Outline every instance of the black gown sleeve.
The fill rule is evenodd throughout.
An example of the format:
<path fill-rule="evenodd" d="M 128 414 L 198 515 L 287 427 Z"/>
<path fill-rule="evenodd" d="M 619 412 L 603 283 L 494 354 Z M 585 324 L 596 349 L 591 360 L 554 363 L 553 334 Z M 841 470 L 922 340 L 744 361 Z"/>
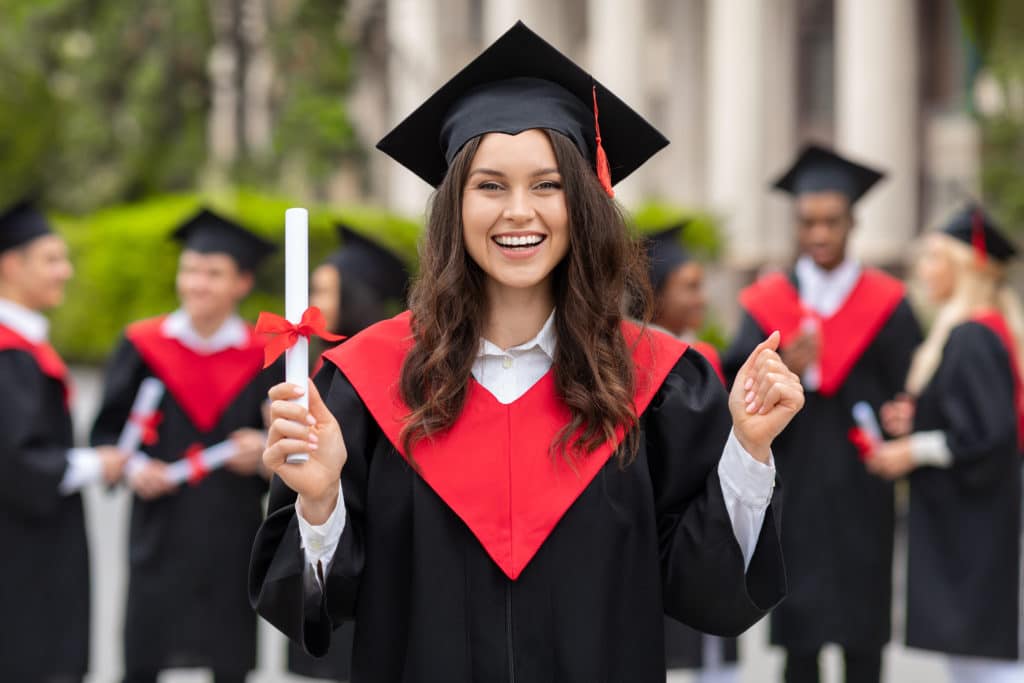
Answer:
<path fill-rule="evenodd" d="M 745 311 L 743 311 L 740 326 L 730 345 L 723 356 L 722 361 L 723 372 L 727 382 L 730 387 L 743 364 L 759 343 L 763 341 L 767 336 L 756 321 Z"/>
<path fill-rule="evenodd" d="M 885 353 L 879 354 L 881 366 L 881 376 L 891 395 L 904 391 L 907 374 L 915 351 L 923 340 L 922 331 L 907 300 L 903 299 L 896 308 L 873 342 L 879 349 L 884 349 Z"/>
<path fill-rule="evenodd" d="M 67 448 L 53 443 L 44 397 L 46 377 L 41 372 L 32 356 L 20 350 L 0 350 L 0 383 L 7 398 L 0 413 L 0 503 L 5 508 L 26 516 L 41 518 L 57 514 L 62 496 L 58 488 L 67 468 Z"/>
<path fill-rule="evenodd" d="M 651 471 L 658 527 L 665 613 L 701 631 L 722 636 L 737 636 L 759 620 L 786 595 L 786 583 L 779 538 L 780 528 L 777 501 L 769 506 L 753 557 L 747 571 L 726 507 L 717 468 L 732 425 L 726 393 L 710 365 L 700 355 L 689 349 L 675 366 L 644 415 L 644 432 Z"/>
<path fill-rule="evenodd" d="M 328 385 L 324 401 L 340 423 L 347 451 L 347 461 L 342 474 L 341 482 L 346 510 L 346 523 L 331 565 L 326 570 L 326 585 L 322 595 L 316 594 L 306 601 L 303 578 L 305 561 L 295 509 L 296 494 L 276 477 L 272 480 L 267 517 L 255 537 L 250 567 L 249 584 L 250 601 L 259 614 L 314 656 L 321 656 L 327 651 L 332 631 L 344 621 L 354 616 L 356 598 L 365 560 L 365 514 L 369 461 L 381 432 L 351 384 L 333 365 L 327 364 L 314 381 L 320 389 Z"/>
<path fill-rule="evenodd" d="M 145 368 L 141 357 L 127 338 L 122 337 L 107 364 L 104 375 L 103 392 L 100 408 L 94 422 L 89 441 L 94 446 L 115 445 L 130 414 L 132 405 L 145 374 Z"/>
<path fill-rule="evenodd" d="M 1013 375 L 1008 354 L 997 336 L 985 326 L 974 322 L 961 325 L 952 331 L 943 352 L 942 360 L 932 381 L 934 385 L 928 393 L 937 398 L 947 443 L 953 457 L 953 467 L 961 471 L 965 484 L 983 489 L 1003 471 L 1000 455 L 1017 448 L 1017 416 L 1014 397 Z"/>

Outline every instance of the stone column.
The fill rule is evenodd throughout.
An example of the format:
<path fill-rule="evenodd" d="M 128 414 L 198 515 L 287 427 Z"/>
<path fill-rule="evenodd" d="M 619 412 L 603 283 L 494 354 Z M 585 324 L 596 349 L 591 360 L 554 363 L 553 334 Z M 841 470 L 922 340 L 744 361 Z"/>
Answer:
<path fill-rule="evenodd" d="M 916 3 L 887 0 L 836 0 L 836 89 L 837 147 L 854 158 L 879 167 L 887 171 L 887 178 L 857 206 L 858 227 L 854 236 L 854 252 L 870 263 L 891 263 L 901 261 L 908 242 L 916 232 L 918 217 L 918 176 L 919 170 L 917 37 L 915 27 Z"/>

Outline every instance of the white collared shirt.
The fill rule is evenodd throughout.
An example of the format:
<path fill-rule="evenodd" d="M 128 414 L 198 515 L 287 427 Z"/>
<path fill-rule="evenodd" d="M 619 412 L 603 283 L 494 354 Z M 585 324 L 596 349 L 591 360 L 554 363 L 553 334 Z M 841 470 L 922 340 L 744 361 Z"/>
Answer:
<path fill-rule="evenodd" d="M 718 471 L 726 507 L 747 567 L 752 558 L 772 495 L 775 478 L 774 458 L 767 464 L 760 463 L 742 448 L 731 431 L 719 462 Z M 483 338 L 471 372 L 477 382 L 504 404 L 511 403 L 524 394 L 551 369 L 554 358 L 555 340 L 553 312 L 536 336 L 527 342 L 504 350 Z M 311 525 L 306 521 L 297 502 L 296 509 L 301 541 L 307 562 L 304 574 L 307 595 L 321 590 L 316 568 L 319 564 L 326 575 L 345 526 L 346 514 L 341 488 L 334 512 L 323 525 Z"/>
<path fill-rule="evenodd" d="M 10 328 L 33 344 L 42 344 L 48 341 L 49 322 L 44 315 L 7 299 L 0 298 L 0 324 Z M 66 455 L 68 464 L 59 486 L 59 491 L 64 495 L 70 494 L 91 483 L 99 481 L 102 475 L 102 467 L 96 451 L 91 448 L 70 448 Z"/>
<path fill-rule="evenodd" d="M 175 339 L 194 352 L 205 355 L 210 355 L 231 348 L 244 348 L 249 344 L 250 335 L 247 326 L 238 315 L 230 315 L 210 337 L 203 337 L 195 329 L 190 318 L 186 312 L 180 309 L 168 315 L 162 324 L 161 331 L 165 337 Z"/>
<path fill-rule="evenodd" d="M 846 259 L 838 266 L 830 271 L 819 268 L 808 255 L 800 256 L 795 268 L 801 303 L 822 318 L 828 318 L 835 314 L 846 302 L 861 276 L 862 268 L 859 262 L 853 259 Z M 815 391 L 820 387 L 820 366 L 815 362 L 806 368 L 801 378 L 803 384 L 808 390 Z M 803 322 L 804 331 L 811 331 L 817 327 L 819 321 L 809 318 Z"/>

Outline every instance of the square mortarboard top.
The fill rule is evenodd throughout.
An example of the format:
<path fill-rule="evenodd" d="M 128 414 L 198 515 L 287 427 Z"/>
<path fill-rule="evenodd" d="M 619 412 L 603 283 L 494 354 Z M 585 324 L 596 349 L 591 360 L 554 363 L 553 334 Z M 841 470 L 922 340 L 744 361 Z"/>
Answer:
<path fill-rule="evenodd" d="M 884 173 L 880 171 L 847 159 L 833 151 L 817 145 L 809 145 L 803 149 L 798 158 L 782 176 L 774 182 L 773 187 L 797 196 L 804 194 L 830 191 L 842 193 L 848 197 L 851 206 L 857 202 L 868 190 L 884 177 Z"/>
<path fill-rule="evenodd" d="M 355 230 L 347 224 L 339 223 L 337 227 L 342 246 L 327 257 L 326 262 L 336 267 L 342 274 L 343 278 L 352 277 L 359 279 L 385 298 L 403 300 L 405 296 L 409 276 L 408 271 L 403 261 L 389 250 Z"/>
<path fill-rule="evenodd" d="M 606 189 L 629 175 L 669 142 L 646 120 L 566 56 L 519 21 L 439 89 L 379 142 L 376 146 L 434 187 L 441 183 L 453 158 L 469 140 L 492 131 L 514 135 L 529 129 L 551 129 L 568 137 L 591 164 L 600 166 L 595 119 L 599 119 L 601 145 L 607 157 L 610 176 Z"/>
<path fill-rule="evenodd" d="M 987 212 L 975 202 L 970 202 L 954 214 L 941 232 L 973 246 L 976 251 L 1000 262 L 1006 262 L 1018 254 L 1016 247 Z"/>
<path fill-rule="evenodd" d="M 199 212 L 178 226 L 172 233 L 172 237 L 183 245 L 183 248 L 201 253 L 225 253 L 232 257 L 243 271 L 254 271 L 263 259 L 275 250 L 275 245 L 254 234 L 237 223 L 218 214 L 207 208 L 202 208 Z"/>
<path fill-rule="evenodd" d="M 682 233 L 686 226 L 686 222 L 680 222 L 656 233 L 646 236 L 644 240 L 648 261 L 648 272 L 652 290 L 656 292 L 661 288 L 667 278 L 675 269 L 691 260 L 690 254 L 680 243 Z"/>
<path fill-rule="evenodd" d="M 41 236 L 52 234 L 53 230 L 44 214 L 38 209 L 33 201 L 26 198 L 17 202 L 0 213 L 0 252 L 21 246 Z"/>

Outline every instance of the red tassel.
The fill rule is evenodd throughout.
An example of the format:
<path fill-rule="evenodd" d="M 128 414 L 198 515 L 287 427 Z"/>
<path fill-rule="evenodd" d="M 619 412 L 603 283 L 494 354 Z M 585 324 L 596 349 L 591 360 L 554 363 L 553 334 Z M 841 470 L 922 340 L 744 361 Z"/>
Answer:
<path fill-rule="evenodd" d="M 973 214 L 972 219 L 972 244 L 978 265 L 984 267 L 987 263 L 988 256 L 983 221 L 983 216 L 980 210 L 976 210 Z"/>
<path fill-rule="evenodd" d="M 614 198 L 615 194 L 612 186 L 610 168 L 606 153 L 603 147 L 598 118 L 598 109 L 596 93 L 596 84 L 592 88 L 593 104 L 595 124 L 596 148 L 596 170 L 599 181 L 607 194 L 610 198 Z"/>

